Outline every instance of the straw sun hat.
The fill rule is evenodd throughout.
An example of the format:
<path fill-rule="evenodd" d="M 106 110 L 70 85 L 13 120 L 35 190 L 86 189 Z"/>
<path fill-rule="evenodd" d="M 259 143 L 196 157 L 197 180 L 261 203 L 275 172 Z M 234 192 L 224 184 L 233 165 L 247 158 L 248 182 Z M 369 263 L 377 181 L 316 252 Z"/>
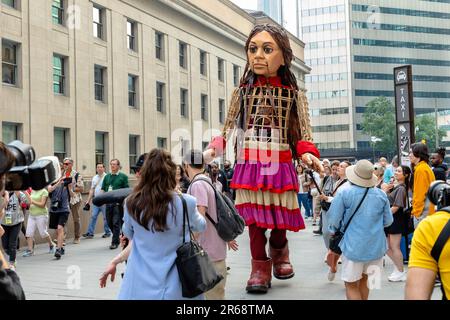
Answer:
<path fill-rule="evenodd" d="M 363 187 L 374 187 L 377 183 L 377 178 L 374 174 L 374 165 L 370 161 L 366 160 L 360 160 L 354 165 L 350 166 L 346 168 L 346 176 L 349 181 L 354 184 Z"/>

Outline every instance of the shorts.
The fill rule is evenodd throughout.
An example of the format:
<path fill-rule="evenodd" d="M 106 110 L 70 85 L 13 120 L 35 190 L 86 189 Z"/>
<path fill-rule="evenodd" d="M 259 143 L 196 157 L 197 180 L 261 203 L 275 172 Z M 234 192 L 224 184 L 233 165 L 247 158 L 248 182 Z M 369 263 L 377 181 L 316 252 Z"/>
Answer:
<path fill-rule="evenodd" d="M 57 229 L 59 225 L 63 227 L 64 227 L 68 220 L 69 214 L 69 212 L 59 212 L 61 213 L 50 212 L 49 227 L 51 229 Z"/>
<path fill-rule="evenodd" d="M 47 215 L 43 215 L 35 216 L 29 215 L 26 230 L 26 237 L 34 237 L 34 235 L 37 228 L 39 232 L 39 233 L 42 238 L 48 237 L 49 235 L 47 229 L 48 217 Z"/>
<path fill-rule="evenodd" d="M 375 273 L 380 275 L 383 267 L 383 258 L 378 259 L 370 261 L 362 262 L 358 262 L 350 260 L 343 255 L 341 255 L 342 264 L 341 279 L 346 282 L 352 283 L 361 280 L 363 274 L 369 275 Z"/>

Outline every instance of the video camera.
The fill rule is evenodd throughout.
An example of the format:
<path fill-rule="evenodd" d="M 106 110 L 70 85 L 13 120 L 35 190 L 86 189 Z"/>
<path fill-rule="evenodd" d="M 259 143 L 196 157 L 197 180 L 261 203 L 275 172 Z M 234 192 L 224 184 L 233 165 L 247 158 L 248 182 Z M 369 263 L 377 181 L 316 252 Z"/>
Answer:
<path fill-rule="evenodd" d="M 5 189 L 9 191 L 21 190 L 25 190 L 31 187 L 33 190 L 40 190 L 59 179 L 61 175 L 61 170 L 58 158 L 54 156 L 48 156 L 40 158 L 36 161 L 36 153 L 32 146 L 25 144 L 18 140 L 16 140 L 6 145 L 6 150 L 4 151 L 0 149 L 0 174 L 6 174 Z M 12 168 L 7 168 L 5 162 L 12 155 L 14 159 L 14 163 Z"/>
<path fill-rule="evenodd" d="M 430 187 L 427 194 L 428 199 L 434 204 L 438 206 L 438 209 L 450 206 L 450 185 L 443 181 L 439 180 L 431 183 Z"/>

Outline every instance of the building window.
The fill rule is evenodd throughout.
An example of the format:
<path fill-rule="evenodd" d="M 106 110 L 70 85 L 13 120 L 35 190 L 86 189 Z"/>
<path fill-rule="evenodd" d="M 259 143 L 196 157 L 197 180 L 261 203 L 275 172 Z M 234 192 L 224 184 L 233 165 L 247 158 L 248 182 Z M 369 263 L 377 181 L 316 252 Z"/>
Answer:
<path fill-rule="evenodd" d="M 201 96 L 201 119 L 207 121 L 208 117 L 208 96 L 203 94 Z"/>
<path fill-rule="evenodd" d="M 96 130 L 95 135 L 95 162 L 96 164 L 101 163 L 105 165 L 108 162 L 106 158 L 107 150 L 108 133 L 102 132 L 97 132 Z"/>
<path fill-rule="evenodd" d="M 180 92 L 180 113 L 182 117 L 188 117 L 188 90 L 186 89 L 181 89 Z"/>
<path fill-rule="evenodd" d="M 65 62 L 66 58 L 63 57 L 55 54 L 53 56 L 53 92 L 56 94 L 60 94 L 64 95 L 65 93 Z"/>
<path fill-rule="evenodd" d="M 165 112 L 165 101 L 164 97 L 165 89 L 165 84 L 160 82 L 157 82 L 156 85 L 156 95 L 157 111 L 163 113 Z"/>
<path fill-rule="evenodd" d="M 219 99 L 219 122 L 222 124 L 224 124 L 225 114 L 225 100 L 223 99 Z"/>
<path fill-rule="evenodd" d="M 128 105 L 131 107 L 137 107 L 137 99 L 136 101 L 137 93 L 137 88 L 136 90 L 137 84 L 137 76 L 131 75 L 129 73 L 128 78 Z"/>
<path fill-rule="evenodd" d="M 166 149 L 167 149 L 167 138 L 157 137 L 157 148 Z"/>
<path fill-rule="evenodd" d="M 200 71 L 201 75 L 207 76 L 207 53 L 204 51 L 200 51 Z"/>
<path fill-rule="evenodd" d="M 67 157 L 68 153 L 68 145 L 69 129 L 59 128 L 54 127 L 54 155 L 58 158 L 60 162 L 63 162 L 63 159 Z"/>
<path fill-rule="evenodd" d="M 3 4 L 16 9 L 17 8 L 17 4 L 15 0 L 3 0 L 1 1 L 2 3 Z"/>
<path fill-rule="evenodd" d="M 17 85 L 18 64 L 17 63 L 18 44 L 6 40 L 2 40 L 2 82 L 6 84 Z"/>
<path fill-rule="evenodd" d="M 181 146 L 181 152 L 180 156 L 183 157 L 186 153 L 187 151 L 191 149 L 190 146 L 190 142 L 189 140 L 185 140 L 181 137 L 180 136 L 179 142 Z"/>
<path fill-rule="evenodd" d="M 233 83 L 235 87 L 239 86 L 239 76 L 240 70 L 239 66 L 233 65 Z"/>
<path fill-rule="evenodd" d="M 187 64 L 186 62 L 187 60 L 186 54 L 187 56 L 187 44 L 182 42 L 179 42 L 179 63 L 180 67 L 185 68 L 186 68 Z"/>
<path fill-rule="evenodd" d="M 129 162 L 130 166 L 131 166 L 135 165 L 139 156 L 139 136 L 137 135 L 129 135 Z M 130 172 L 132 171 L 130 167 Z"/>
<path fill-rule="evenodd" d="M 357 149 L 370 149 L 370 142 L 368 141 L 357 141 Z"/>
<path fill-rule="evenodd" d="M 101 66 L 95 65 L 94 78 L 95 88 L 95 100 L 103 102 L 105 101 L 105 92 L 104 87 L 105 83 L 104 82 L 105 68 Z"/>
<path fill-rule="evenodd" d="M 164 34 L 163 34 L 159 32 L 155 32 L 155 54 L 156 58 L 162 61 L 164 61 Z"/>
<path fill-rule="evenodd" d="M 127 47 L 129 50 L 136 51 L 136 23 L 129 20 L 127 20 Z"/>
<path fill-rule="evenodd" d="M 62 0 L 53 0 L 52 3 L 52 15 L 53 23 L 56 24 L 63 25 L 64 21 L 64 1 Z"/>
<path fill-rule="evenodd" d="M 218 77 L 219 81 L 223 82 L 224 80 L 224 60 L 220 58 L 218 58 Z"/>
<path fill-rule="evenodd" d="M 7 122 L 3 122 L 2 125 L 2 136 L 1 141 L 6 144 L 7 144 L 15 140 L 20 140 L 21 138 L 21 124 Z"/>
<path fill-rule="evenodd" d="M 93 33 L 94 37 L 101 39 L 104 39 L 103 25 L 104 15 L 104 9 L 94 6 L 93 9 Z"/>

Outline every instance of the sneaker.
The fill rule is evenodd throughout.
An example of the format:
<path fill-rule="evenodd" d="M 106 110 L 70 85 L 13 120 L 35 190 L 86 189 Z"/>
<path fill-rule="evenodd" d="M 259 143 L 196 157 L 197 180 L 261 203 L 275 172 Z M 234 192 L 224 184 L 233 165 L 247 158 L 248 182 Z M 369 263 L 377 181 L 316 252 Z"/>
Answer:
<path fill-rule="evenodd" d="M 75 238 L 73 241 L 74 244 L 79 244 L 80 243 L 80 239 L 79 238 Z"/>
<path fill-rule="evenodd" d="M 65 255 L 65 249 L 63 246 L 60 251 L 61 253 L 61 255 Z"/>
<path fill-rule="evenodd" d="M 16 262 L 14 261 L 15 262 L 10 262 L 9 265 L 9 269 L 15 271 L 16 271 Z"/>
<path fill-rule="evenodd" d="M 91 239 L 95 236 L 94 235 L 89 233 L 86 233 L 82 235 L 84 238 Z"/>
<path fill-rule="evenodd" d="M 59 259 L 61 258 L 62 254 L 61 252 L 62 248 L 60 249 L 61 248 L 57 248 L 54 255 L 56 259 L 60 260 Z"/>
<path fill-rule="evenodd" d="M 329 270 L 327 277 L 328 277 L 328 281 L 332 282 L 333 281 L 334 281 L 336 273 L 331 272 L 331 270 Z"/>
<path fill-rule="evenodd" d="M 106 233 L 102 235 L 102 238 L 107 238 L 111 236 L 110 232 L 109 234 L 107 234 Z"/>
<path fill-rule="evenodd" d="M 28 249 L 23 253 L 23 255 L 21 256 L 25 257 L 29 257 L 33 255 L 34 255 L 34 251 L 32 251 Z"/>
<path fill-rule="evenodd" d="M 338 264 L 342 264 L 342 261 L 340 257 L 338 260 Z"/>
<path fill-rule="evenodd" d="M 52 254 L 55 252 L 55 245 L 50 245 L 49 248 L 49 252 L 47 253 Z"/>
<path fill-rule="evenodd" d="M 109 248 L 112 250 L 118 248 L 118 244 L 111 244 Z"/>
<path fill-rule="evenodd" d="M 318 236 L 322 235 L 322 231 L 320 230 L 314 230 L 313 233 L 314 236 Z"/>
<path fill-rule="evenodd" d="M 402 282 L 406 281 L 407 276 L 406 272 L 402 272 L 395 270 L 388 278 L 389 281 L 392 282 Z"/>

